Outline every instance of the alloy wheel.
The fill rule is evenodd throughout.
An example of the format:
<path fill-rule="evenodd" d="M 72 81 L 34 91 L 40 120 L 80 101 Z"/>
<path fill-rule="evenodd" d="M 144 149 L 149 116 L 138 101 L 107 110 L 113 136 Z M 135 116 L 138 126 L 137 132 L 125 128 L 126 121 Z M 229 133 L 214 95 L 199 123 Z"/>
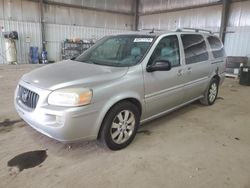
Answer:
<path fill-rule="evenodd" d="M 110 131 L 112 140 L 117 144 L 122 144 L 126 142 L 132 135 L 135 129 L 135 116 L 131 111 L 127 110 L 124 110 L 122 111 L 116 115 L 112 123 Z"/>

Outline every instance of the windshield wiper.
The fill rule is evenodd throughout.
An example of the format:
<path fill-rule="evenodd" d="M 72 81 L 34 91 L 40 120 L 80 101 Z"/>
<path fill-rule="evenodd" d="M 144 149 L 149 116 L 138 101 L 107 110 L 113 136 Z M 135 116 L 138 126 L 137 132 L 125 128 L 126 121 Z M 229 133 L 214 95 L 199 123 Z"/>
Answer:
<path fill-rule="evenodd" d="M 120 67 L 121 67 L 121 65 L 117 63 L 105 62 L 103 62 L 93 61 L 93 64 L 107 66 Z"/>
<path fill-rule="evenodd" d="M 82 62 L 83 63 L 94 64 L 94 62 L 93 61 L 88 59 L 82 60 L 75 59 L 74 61 Z"/>

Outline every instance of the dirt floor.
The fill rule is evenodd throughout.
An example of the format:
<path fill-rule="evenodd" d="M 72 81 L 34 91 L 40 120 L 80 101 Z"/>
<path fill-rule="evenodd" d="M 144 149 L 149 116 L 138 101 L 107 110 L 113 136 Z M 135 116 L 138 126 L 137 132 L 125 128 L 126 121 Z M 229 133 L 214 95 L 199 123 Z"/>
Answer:
<path fill-rule="evenodd" d="M 237 188 L 250 188 L 250 87 L 240 86 L 236 79 L 226 79 L 220 91 L 218 99 L 214 105 L 209 107 L 203 106 L 198 103 L 194 103 L 168 115 L 142 126 L 133 143 L 124 150 L 114 152 L 101 147 L 94 141 L 70 145 L 65 145 L 44 136 L 31 128 L 19 118 L 14 109 L 13 102 L 14 89 L 21 75 L 38 66 L 35 65 L 25 65 L 21 66 L 0 66 L 0 187 L 87 187 L 141 187 L 148 188 L 159 187 L 222 188 L 226 187 Z M 20 170 L 15 167 L 8 167 L 16 164 L 17 160 L 23 162 L 23 166 L 19 166 Z M 29 152 L 18 158 L 10 159 L 25 152 Z M 29 160 L 25 161 L 25 155 Z"/>

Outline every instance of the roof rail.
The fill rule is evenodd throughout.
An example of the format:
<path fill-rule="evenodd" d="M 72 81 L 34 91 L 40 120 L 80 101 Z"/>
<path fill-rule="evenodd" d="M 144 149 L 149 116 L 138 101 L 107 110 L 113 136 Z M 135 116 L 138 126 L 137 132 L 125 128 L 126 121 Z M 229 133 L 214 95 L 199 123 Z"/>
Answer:
<path fill-rule="evenodd" d="M 166 31 L 168 30 L 158 29 L 153 28 L 151 29 L 144 28 L 137 30 L 140 31 L 149 31 L 150 34 L 155 33 L 157 31 Z"/>
<path fill-rule="evenodd" d="M 176 31 L 176 32 L 187 31 L 203 32 L 204 32 L 208 33 L 213 34 L 213 32 L 209 30 L 196 28 L 178 28 Z"/>

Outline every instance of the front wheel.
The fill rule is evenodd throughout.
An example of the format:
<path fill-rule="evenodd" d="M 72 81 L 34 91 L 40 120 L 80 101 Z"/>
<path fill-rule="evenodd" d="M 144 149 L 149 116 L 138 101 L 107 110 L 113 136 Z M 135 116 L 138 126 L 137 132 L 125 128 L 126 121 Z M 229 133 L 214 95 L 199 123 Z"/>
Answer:
<path fill-rule="evenodd" d="M 135 105 L 130 102 L 126 101 L 117 104 L 109 110 L 103 122 L 102 127 L 100 134 L 100 141 L 105 145 L 112 150 L 118 150 L 124 148 L 130 144 L 133 140 L 136 134 L 139 123 L 140 118 L 140 114 L 138 109 Z"/>
<path fill-rule="evenodd" d="M 213 78 L 210 83 L 208 89 L 206 90 L 204 98 L 203 97 L 200 101 L 201 103 L 206 105 L 210 105 L 214 104 L 215 101 L 217 97 L 218 93 L 218 91 L 219 83 L 217 79 Z"/>

